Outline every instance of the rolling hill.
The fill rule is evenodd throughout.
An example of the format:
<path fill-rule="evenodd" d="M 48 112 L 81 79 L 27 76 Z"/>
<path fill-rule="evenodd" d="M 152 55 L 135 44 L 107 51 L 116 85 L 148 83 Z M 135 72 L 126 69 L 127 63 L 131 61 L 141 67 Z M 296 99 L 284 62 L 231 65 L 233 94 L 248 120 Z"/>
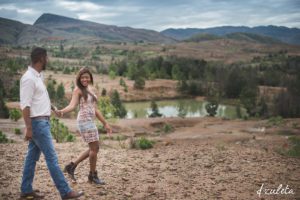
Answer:
<path fill-rule="evenodd" d="M 236 26 L 238 27 L 230 26 L 224 26 L 220 27 L 217 27 L 201 29 L 194 28 L 180 29 L 167 29 L 161 32 L 163 34 L 178 40 L 185 40 L 189 38 L 194 35 L 201 34 L 211 34 L 217 36 L 224 36 L 233 33 L 241 33 L 258 34 L 258 35 L 270 37 L 276 40 L 279 40 L 283 42 L 291 44 L 300 45 L 300 29 L 296 28 L 290 28 L 279 26 L 281 27 L 275 26 L 259 26 L 251 28 L 244 26 Z"/>

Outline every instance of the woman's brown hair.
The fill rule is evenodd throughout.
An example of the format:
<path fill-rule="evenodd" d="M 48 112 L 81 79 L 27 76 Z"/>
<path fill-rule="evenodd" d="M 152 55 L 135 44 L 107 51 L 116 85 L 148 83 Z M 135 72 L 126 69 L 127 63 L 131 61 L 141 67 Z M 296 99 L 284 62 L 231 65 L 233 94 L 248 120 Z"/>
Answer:
<path fill-rule="evenodd" d="M 82 85 L 80 80 L 82 75 L 86 73 L 89 74 L 92 86 L 93 84 L 93 76 L 89 69 L 86 67 L 84 67 L 80 69 L 77 75 L 76 80 L 76 84 L 79 89 L 80 89 L 85 100 L 86 101 L 88 97 L 88 94 L 92 95 L 94 101 L 97 101 L 97 99 L 89 90 L 88 92 L 88 88 Z"/>

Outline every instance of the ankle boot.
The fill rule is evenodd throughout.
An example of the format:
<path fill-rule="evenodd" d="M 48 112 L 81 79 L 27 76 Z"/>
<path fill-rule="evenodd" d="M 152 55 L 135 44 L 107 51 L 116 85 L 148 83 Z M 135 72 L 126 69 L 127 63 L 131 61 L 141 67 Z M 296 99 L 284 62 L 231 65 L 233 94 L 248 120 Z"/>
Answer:
<path fill-rule="evenodd" d="M 98 185 L 105 185 L 105 182 L 102 180 L 98 178 L 97 171 L 93 172 L 90 172 L 88 178 L 88 179 L 90 183 L 94 183 Z"/>
<path fill-rule="evenodd" d="M 64 172 L 68 173 L 72 180 L 73 179 L 75 182 L 76 180 L 74 174 L 75 170 L 77 166 L 72 162 L 70 163 L 69 164 L 65 166 L 64 171 Z"/>

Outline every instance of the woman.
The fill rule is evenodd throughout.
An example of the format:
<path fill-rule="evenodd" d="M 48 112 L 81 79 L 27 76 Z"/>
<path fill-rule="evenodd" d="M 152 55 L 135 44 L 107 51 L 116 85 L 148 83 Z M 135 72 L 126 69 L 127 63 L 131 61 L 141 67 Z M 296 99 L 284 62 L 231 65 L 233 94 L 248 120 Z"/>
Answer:
<path fill-rule="evenodd" d="M 79 72 L 76 78 L 76 86 L 73 92 L 71 101 L 68 106 L 58 111 L 61 116 L 75 109 L 78 104 L 80 109 L 78 113 L 77 122 L 80 133 L 84 141 L 88 143 L 89 149 L 85 151 L 74 161 L 65 166 L 65 170 L 64 171 L 68 173 L 75 182 L 76 180 L 74 174 L 76 168 L 78 164 L 87 158 L 89 158 L 90 164 L 90 172 L 88 178 L 89 182 L 97 184 L 106 184 L 102 180 L 98 178 L 97 172 L 96 170 L 97 154 L 99 150 L 99 136 L 97 128 L 94 122 L 96 116 L 102 123 L 107 131 L 107 134 L 111 135 L 112 131 L 110 126 L 106 122 L 104 118 L 101 114 L 97 107 L 97 97 L 93 91 L 93 77 L 91 73 L 88 68 L 82 68 Z"/>

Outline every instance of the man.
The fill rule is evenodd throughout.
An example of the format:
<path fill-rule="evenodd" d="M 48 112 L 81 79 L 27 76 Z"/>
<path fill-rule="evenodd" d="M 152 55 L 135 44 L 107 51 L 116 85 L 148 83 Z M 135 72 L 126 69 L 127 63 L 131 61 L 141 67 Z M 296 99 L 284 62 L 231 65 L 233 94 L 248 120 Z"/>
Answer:
<path fill-rule="evenodd" d="M 44 197 L 33 190 L 32 186 L 35 170 L 36 163 L 39 159 L 41 153 L 44 154 L 48 169 L 53 180 L 63 200 L 64 199 L 74 199 L 83 195 L 83 192 L 76 192 L 71 190 L 58 164 L 58 159 L 54 147 L 50 130 L 50 124 L 49 119 L 51 112 L 51 105 L 48 93 L 43 81 L 42 71 L 46 69 L 47 59 L 47 52 L 45 49 L 37 47 L 32 50 L 31 55 L 31 65 L 21 79 L 20 84 L 20 107 L 21 107 L 26 127 L 25 132 L 25 140 L 29 141 L 28 150 L 24 165 L 21 187 L 21 197 L 28 199 L 40 199 Z"/>

